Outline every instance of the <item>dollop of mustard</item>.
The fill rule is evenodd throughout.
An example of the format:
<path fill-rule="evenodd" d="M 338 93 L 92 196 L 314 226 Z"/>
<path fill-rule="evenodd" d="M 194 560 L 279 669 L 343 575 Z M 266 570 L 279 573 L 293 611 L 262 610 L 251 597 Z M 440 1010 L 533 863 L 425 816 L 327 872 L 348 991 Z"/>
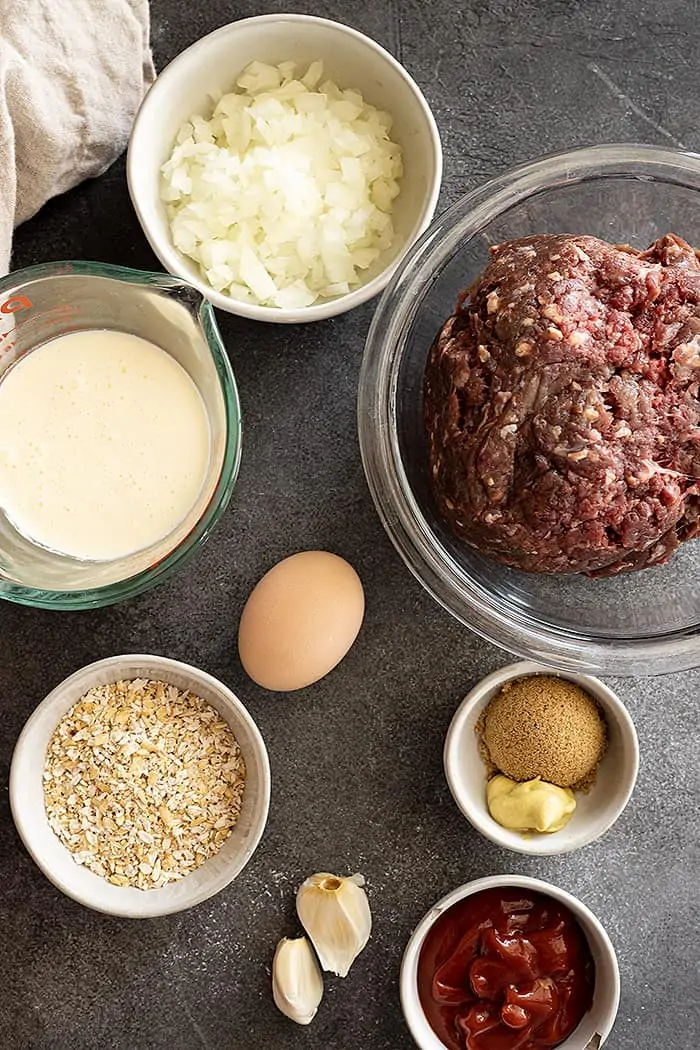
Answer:
<path fill-rule="evenodd" d="M 537 778 L 523 782 L 517 782 L 499 773 L 487 782 L 487 802 L 489 811 L 494 820 L 507 829 L 525 832 L 553 833 L 559 831 L 569 822 L 576 806 L 574 794 L 571 789 L 557 786 Z"/>

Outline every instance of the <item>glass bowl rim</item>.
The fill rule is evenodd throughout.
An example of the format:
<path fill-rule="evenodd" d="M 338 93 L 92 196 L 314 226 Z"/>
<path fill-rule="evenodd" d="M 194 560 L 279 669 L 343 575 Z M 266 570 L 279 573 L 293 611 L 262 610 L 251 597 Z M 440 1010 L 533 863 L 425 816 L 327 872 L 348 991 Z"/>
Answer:
<path fill-rule="evenodd" d="M 533 194 L 560 186 L 611 177 L 666 181 L 700 191 L 700 155 L 688 151 L 634 143 L 616 143 L 582 147 L 551 154 L 514 167 L 465 194 L 433 223 L 405 257 L 378 304 L 367 335 L 358 386 L 357 418 L 360 450 L 368 486 L 381 522 L 404 563 L 435 600 L 462 624 L 490 642 L 518 656 L 565 670 L 626 676 L 671 673 L 700 666 L 700 624 L 660 635 L 628 636 L 587 635 L 542 622 L 511 607 L 504 614 L 502 603 L 458 568 L 454 559 L 442 548 L 419 507 L 403 467 L 397 436 L 396 394 L 405 338 L 430 286 L 432 275 L 448 261 L 458 244 L 478 233 L 484 224 Z"/>
<path fill-rule="evenodd" d="M 8 581 L 0 593 L 0 599 L 28 607 L 68 611 L 76 611 L 104 607 L 134 597 L 168 578 L 187 561 L 207 538 L 228 505 L 238 476 L 242 450 L 242 423 L 239 394 L 233 371 L 220 334 L 212 304 L 189 282 L 169 274 L 135 269 L 113 264 L 80 260 L 61 260 L 38 264 L 12 271 L 0 279 L 0 299 L 5 290 L 22 280 L 79 275 L 105 277 L 132 284 L 153 285 L 163 288 L 189 288 L 201 300 L 197 308 L 204 333 L 216 370 L 224 403 L 226 426 L 225 449 L 217 483 L 209 503 L 184 539 L 169 553 L 150 567 L 125 579 L 97 587 L 72 590 L 59 590 L 34 588 Z"/>

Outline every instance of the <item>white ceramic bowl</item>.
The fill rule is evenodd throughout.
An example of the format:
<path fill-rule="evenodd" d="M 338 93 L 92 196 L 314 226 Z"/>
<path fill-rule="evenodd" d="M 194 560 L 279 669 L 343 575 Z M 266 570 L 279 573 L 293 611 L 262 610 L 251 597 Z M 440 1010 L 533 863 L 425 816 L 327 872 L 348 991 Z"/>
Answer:
<path fill-rule="evenodd" d="M 612 826 L 624 809 L 632 793 L 638 772 L 639 750 L 635 727 L 623 703 L 603 682 L 592 676 L 560 671 L 535 663 L 524 661 L 508 665 L 487 676 L 472 689 L 456 711 L 447 734 L 443 755 L 446 778 L 457 805 L 474 827 L 489 839 L 506 848 L 524 854 L 551 855 L 573 851 L 599 838 Z M 604 713 L 608 728 L 608 745 L 606 753 L 599 765 L 594 786 L 588 793 L 576 792 L 576 808 L 570 821 L 561 831 L 551 834 L 523 834 L 503 828 L 490 815 L 486 801 L 486 770 L 479 753 L 476 725 L 482 712 L 507 681 L 534 674 L 546 674 L 564 678 L 578 684 L 598 701 Z"/>
<path fill-rule="evenodd" d="M 376 42 L 345 25 L 307 14 L 263 15 L 231 23 L 206 36 L 180 54 L 161 73 L 146 96 L 137 115 L 128 149 L 127 176 L 132 202 L 151 247 L 167 270 L 191 283 L 218 308 L 253 319 L 283 323 L 303 322 L 331 317 L 362 304 L 383 289 L 409 247 L 430 223 L 437 202 L 442 176 L 442 153 L 437 127 L 423 94 L 404 68 Z M 211 114 L 211 96 L 232 88 L 238 75 L 253 59 L 275 64 L 288 59 L 307 64 L 320 57 L 326 74 L 342 88 L 358 88 L 368 102 L 388 111 L 394 118 L 392 136 L 404 149 L 405 172 L 392 215 L 397 233 L 394 244 L 368 269 L 366 282 L 346 295 L 301 309 L 287 310 L 241 302 L 210 288 L 196 265 L 172 245 L 165 209 L 159 196 L 159 170 L 170 154 L 179 126 L 194 113 Z"/>
<path fill-rule="evenodd" d="M 270 789 L 269 762 L 264 742 L 251 716 L 237 697 L 217 679 L 195 667 L 159 656 L 125 655 L 104 659 L 84 667 L 58 685 L 35 710 L 24 727 L 15 748 L 10 771 L 10 801 L 13 818 L 27 850 L 50 881 L 69 897 L 97 911 L 129 918 L 153 917 L 188 909 L 217 893 L 235 878 L 250 859 L 262 835 L 268 813 Z M 60 718 L 93 686 L 140 677 L 164 681 L 191 691 L 213 706 L 230 725 L 244 756 L 247 772 L 241 812 L 237 824 L 218 854 L 181 880 L 158 889 L 144 891 L 130 887 L 117 887 L 77 863 L 49 826 L 44 805 L 42 778 L 47 745 Z"/>
<path fill-rule="evenodd" d="M 620 995 L 620 977 L 615 951 L 607 934 L 595 916 L 582 902 L 562 889 L 541 880 L 519 875 L 501 875 L 482 878 L 463 885 L 441 899 L 423 918 L 415 929 L 406 947 L 401 966 L 400 981 L 400 994 L 402 1009 L 413 1038 L 420 1050 L 445 1050 L 444 1045 L 435 1033 L 426 1018 L 419 1000 L 417 984 L 418 962 L 425 938 L 436 920 L 452 905 L 473 894 L 484 890 L 505 887 L 523 888 L 547 895 L 567 906 L 577 920 L 587 939 L 595 964 L 595 983 L 593 1001 L 591 1007 L 573 1033 L 556 1048 L 560 1050 L 595 1050 L 604 1043 L 612 1028 L 617 1014 Z M 600 1041 L 595 1040 L 596 1035 L 600 1036 Z"/>

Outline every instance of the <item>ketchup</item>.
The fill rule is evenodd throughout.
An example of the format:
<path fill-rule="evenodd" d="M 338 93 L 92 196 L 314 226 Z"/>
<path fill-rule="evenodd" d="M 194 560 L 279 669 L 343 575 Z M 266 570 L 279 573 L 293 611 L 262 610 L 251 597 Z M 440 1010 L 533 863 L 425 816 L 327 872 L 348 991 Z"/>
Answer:
<path fill-rule="evenodd" d="M 549 897 L 517 888 L 480 891 L 451 906 L 434 924 L 424 942 L 418 962 L 418 991 L 422 1007 L 433 1030 L 449 1050 L 542 1050 L 557 1046 L 573 1032 L 592 1003 L 595 967 L 585 935 L 567 907 Z"/>

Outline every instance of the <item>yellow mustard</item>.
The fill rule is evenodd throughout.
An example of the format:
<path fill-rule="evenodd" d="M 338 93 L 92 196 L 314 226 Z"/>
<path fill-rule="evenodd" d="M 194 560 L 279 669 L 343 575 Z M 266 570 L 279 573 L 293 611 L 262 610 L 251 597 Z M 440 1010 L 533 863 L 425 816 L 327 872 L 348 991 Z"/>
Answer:
<path fill-rule="evenodd" d="M 568 788 L 562 788 L 542 780 L 538 777 L 524 782 L 517 782 L 499 773 L 487 783 L 487 802 L 490 814 L 497 823 L 506 828 L 523 832 L 532 831 L 551 833 L 561 830 L 569 821 L 576 807 L 575 794 Z"/>

